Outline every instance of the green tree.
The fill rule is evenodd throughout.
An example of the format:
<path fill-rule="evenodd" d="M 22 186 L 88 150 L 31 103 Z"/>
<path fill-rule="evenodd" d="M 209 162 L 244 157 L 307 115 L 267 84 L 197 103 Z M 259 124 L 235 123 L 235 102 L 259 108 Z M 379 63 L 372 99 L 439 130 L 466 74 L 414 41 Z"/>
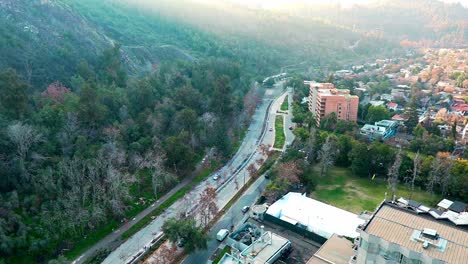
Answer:
<path fill-rule="evenodd" d="M 417 101 L 415 96 L 413 96 L 410 103 L 408 113 L 407 111 L 408 119 L 405 123 L 406 128 L 407 126 L 407 131 L 410 132 L 418 125 L 419 121 L 419 117 L 417 111 Z"/>
<path fill-rule="evenodd" d="M 81 121 L 85 124 L 93 128 L 98 127 L 101 123 L 106 115 L 106 109 L 99 101 L 95 85 L 88 83 L 82 88 L 80 95 L 78 110 L 78 115 Z"/>
<path fill-rule="evenodd" d="M 114 84 L 120 87 L 125 87 L 127 78 L 125 70 L 123 69 L 121 61 L 122 61 L 120 50 L 120 44 L 117 44 L 112 48 L 105 50 L 99 61 L 98 72 L 101 80 L 108 84 Z"/>
<path fill-rule="evenodd" d="M 349 159 L 351 160 L 351 169 L 355 175 L 363 177 L 364 176 L 369 176 L 370 166 L 369 155 L 369 151 L 367 145 L 363 143 L 356 141 L 353 144 L 353 145 L 352 149 L 349 155 Z"/>
<path fill-rule="evenodd" d="M 296 127 L 298 128 L 294 129 L 293 134 L 297 137 L 302 141 L 304 141 L 308 139 L 309 137 L 309 132 L 303 127 Z"/>
<path fill-rule="evenodd" d="M 198 226 L 193 218 L 188 218 L 180 219 L 170 218 L 163 223 L 162 229 L 164 233 L 171 242 L 177 242 L 181 240 L 185 242 L 184 246 L 184 250 L 187 254 L 198 250 L 207 249 L 207 243 L 208 239 L 207 235 L 203 232 L 203 228 Z"/>
<path fill-rule="evenodd" d="M 266 87 L 274 87 L 272 86 L 276 83 L 275 82 L 274 78 L 270 78 L 264 83 Z"/>
<path fill-rule="evenodd" d="M 325 83 L 334 83 L 335 79 L 334 74 L 332 73 L 330 73 L 324 80 Z"/>
<path fill-rule="evenodd" d="M 338 137 L 338 143 L 337 141 L 338 149 L 335 161 L 336 165 L 346 167 L 350 166 L 351 162 L 350 161 L 349 155 L 352 149 L 353 145 L 353 141 L 351 137 L 347 135 L 343 135 Z"/>
<path fill-rule="evenodd" d="M 418 124 L 413 130 L 413 135 L 418 138 L 423 138 L 423 135 L 428 132 L 426 130 L 421 124 Z"/>
<path fill-rule="evenodd" d="M 23 81 L 22 81 L 14 69 L 9 68 L 0 72 L 0 106 L 3 114 L 13 119 L 19 119 L 23 118 L 27 111 L 27 106 L 29 98 L 27 93 L 28 85 Z"/>
<path fill-rule="evenodd" d="M 186 131 L 182 131 L 178 136 L 173 136 L 169 137 L 164 141 L 162 145 L 164 150 L 166 154 L 166 165 L 176 171 L 186 171 L 192 168 L 194 163 L 195 155 L 189 144 L 190 140 L 188 133 Z"/>
<path fill-rule="evenodd" d="M 329 131 L 334 131 L 336 127 L 337 123 L 338 120 L 335 112 L 333 112 L 328 115 L 322 118 L 320 122 L 320 128 Z"/>
<path fill-rule="evenodd" d="M 381 106 L 370 106 L 368 110 L 368 112 L 366 116 L 366 122 L 371 123 L 377 122 L 378 121 L 385 120 L 390 118 L 390 113 L 385 107 Z"/>

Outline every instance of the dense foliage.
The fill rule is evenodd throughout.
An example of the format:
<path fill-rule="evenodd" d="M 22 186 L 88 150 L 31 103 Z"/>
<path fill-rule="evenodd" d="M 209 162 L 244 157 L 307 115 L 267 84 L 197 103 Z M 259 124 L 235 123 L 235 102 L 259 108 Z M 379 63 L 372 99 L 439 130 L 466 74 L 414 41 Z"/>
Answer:
<path fill-rule="evenodd" d="M 136 208 L 134 204 L 141 196 L 154 201 L 154 196 L 166 190 L 179 180 L 188 176 L 207 148 L 213 148 L 219 160 L 232 154 L 233 143 L 238 140 L 250 116 L 244 109 L 244 97 L 250 86 L 237 63 L 223 59 L 201 60 L 197 63 L 177 62 L 162 64 L 154 74 L 139 78 L 128 78 L 123 68 L 119 46 L 104 52 L 98 60 L 99 67 L 93 68 L 83 61 L 78 65 L 78 72 L 70 78 L 71 88 L 56 81 L 41 93 L 30 93 L 38 87 L 29 87 L 21 76 L 11 69 L 2 70 L 0 74 L 1 109 L 0 150 L 2 180 L 0 182 L 0 211 L 2 218 L 0 222 L 1 252 L 2 258 L 18 255 L 29 256 L 35 261 L 40 261 L 61 253 L 90 232 L 112 221 L 119 221 Z"/>

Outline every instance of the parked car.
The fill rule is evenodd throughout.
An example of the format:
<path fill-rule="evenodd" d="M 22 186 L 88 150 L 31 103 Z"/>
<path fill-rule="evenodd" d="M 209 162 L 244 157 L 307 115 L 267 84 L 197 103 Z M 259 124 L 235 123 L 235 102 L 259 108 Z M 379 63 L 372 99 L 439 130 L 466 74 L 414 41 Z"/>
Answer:
<path fill-rule="evenodd" d="M 213 180 L 218 180 L 219 179 L 219 175 L 217 174 L 216 173 L 213 177 Z"/>
<path fill-rule="evenodd" d="M 244 214 L 249 211 L 250 207 L 248 206 L 244 206 L 241 210 Z"/>
<path fill-rule="evenodd" d="M 225 229 L 221 229 L 221 231 L 220 229 L 216 236 L 216 239 L 221 242 L 226 238 L 229 233 L 229 230 Z"/>

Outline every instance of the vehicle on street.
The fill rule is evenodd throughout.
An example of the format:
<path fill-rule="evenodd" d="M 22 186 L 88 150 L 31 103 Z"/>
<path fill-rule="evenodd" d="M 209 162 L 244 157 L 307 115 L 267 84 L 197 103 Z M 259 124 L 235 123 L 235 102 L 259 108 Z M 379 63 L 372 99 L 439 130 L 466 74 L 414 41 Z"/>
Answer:
<path fill-rule="evenodd" d="M 218 180 L 219 178 L 219 174 L 215 174 L 213 177 L 213 180 Z"/>
<path fill-rule="evenodd" d="M 293 130 L 293 126 L 291 126 L 290 125 L 289 130 Z"/>
<path fill-rule="evenodd" d="M 244 206 L 241 210 L 244 214 L 249 211 L 250 207 L 248 206 Z"/>
<path fill-rule="evenodd" d="M 221 242 L 226 238 L 229 233 L 229 230 L 225 229 L 220 229 L 222 230 L 219 230 L 216 236 L 216 239 Z"/>
<path fill-rule="evenodd" d="M 271 127 L 270 126 L 269 131 L 273 131 L 273 128 Z"/>

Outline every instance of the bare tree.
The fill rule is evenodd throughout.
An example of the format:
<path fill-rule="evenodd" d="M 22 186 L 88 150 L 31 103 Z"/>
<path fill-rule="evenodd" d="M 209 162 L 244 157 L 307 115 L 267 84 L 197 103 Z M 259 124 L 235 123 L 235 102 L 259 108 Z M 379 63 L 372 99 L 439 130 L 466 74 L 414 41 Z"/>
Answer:
<path fill-rule="evenodd" d="M 164 264 L 171 263 L 175 260 L 176 256 L 177 248 L 175 244 L 171 244 L 171 246 L 166 245 L 168 243 L 161 245 L 156 251 L 154 255 L 152 256 L 148 262 L 150 264 Z"/>
<path fill-rule="evenodd" d="M 413 168 L 412 175 L 409 181 L 410 189 L 411 190 L 410 194 L 409 199 L 411 199 L 414 191 L 414 186 L 416 178 L 418 177 L 421 169 L 421 158 L 419 152 L 419 150 L 415 155 L 413 161 Z"/>
<path fill-rule="evenodd" d="M 61 144 L 62 149 L 62 153 L 66 156 L 70 156 L 72 154 L 73 146 L 75 140 L 78 135 L 79 131 L 79 125 L 77 115 L 74 113 L 72 113 L 68 112 L 66 117 L 65 122 L 58 136 L 58 138 Z"/>
<path fill-rule="evenodd" d="M 257 170 L 254 163 L 250 164 L 246 169 L 248 171 L 250 179 L 251 177 L 252 179 L 255 175 L 257 171 Z"/>
<path fill-rule="evenodd" d="M 297 162 L 293 161 L 289 161 L 291 162 L 281 163 L 278 168 L 278 175 L 279 179 L 287 183 L 287 185 L 294 185 L 300 183 L 299 175 L 303 172 L 298 168 L 298 166 Z"/>
<path fill-rule="evenodd" d="M 442 165 L 438 156 L 433 162 L 431 166 L 431 170 L 429 174 L 428 180 L 426 184 L 426 188 L 428 192 L 432 195 L 434 194 L 434 189 L 436 185 L 440 182 L 441 175 L 441 171 Z"/>
<path fill-rule="evenodd" d="M 262 156 L 267 156 L 267 157 L 271 155 L 272 151 L 271 150 L 271 145 L 267 144 L 261 144 L 259 147 L 260 152 Z"/>
<path fill-rule="evenodd" d="M 321 149 L 319 152 L 319 156 L 321 168 L 320 177 L 323 177 L 326 173 L 329 167 L 334 164 L 336 153 L 336 148 L 334 143 L 330 136 L 328 136 L 325 143 L 323 144 Z"/>
<path fill-rule="evenodd" d="M 428 181 L 426 185 L 427 191 L 432 195 L 434 192 L 434 187 L 439 184 L 442 195 L 446 195 L 452 180 L 451 174 L 451 170 L 453 163 L 449 156 L 449 153 L 445 152 L 438 152 L 436 158 L 433 162 L 431 167 L 431 171 L 429 175 Z"/>
<path fill-rule="evenodd" d="M 441 169 L 440 176 L 440 184 L 442 195 L 445 196 L 448 194 L 449 187 L 452 182 L 451 171 L 453 164 L 453 162 L 448 152 L 440 152 L 437 154 L 437 158 L 439 158 L 441 163 L 443 164 Z"/>
<path fill-rule="evenodd" d="M 207 186 L 205 190 L 201 193 L 199 198 L 197 211 L 198 211 L 200 218 L 201 222 L 201 226 L 207 226 L 210 221 L 217 213 L 219 209 L 218 210 L 217 201 L 217 194 L 216 189 L 210 186 Z"/>
<path fill-rule="evenodd" d="M 306 149 L 307 161 L 314 161 L 316 153 L 315 145 L 316 143 L 316 128 L 312 126 L 310 129 L 309 133 L 309 137 L 307 140 L 306 145 Z"/>
<path fill-rule="evenodd" d="M 25 124 L 20 123 L 22 122 L 18 122 L 7 127 L 7 134 L 11 141 L 15 144 L 16 148 L 16 154 L 19 161 L 20 170 L 22 179 L 24 180 L 28 178 L 28 174 L 26 170 L 25 163 L 26 158 L 29 151 L 32 145 L 40 141 L 42 137 L 32 126 Z"/>
<path fill-rule="evenodd" d="M 395 199 L 395 195 L 398 182 L 399 175 L 399 171 L 401 166 L 402 160 L 401 152 L 401 148 L 400 148 L 397 154 L 393 165 L 389 168 L 387 181 L 388 183 L 388 188 L 390 188 L 392 192 L 392 201 L 396 200 Z"/>

